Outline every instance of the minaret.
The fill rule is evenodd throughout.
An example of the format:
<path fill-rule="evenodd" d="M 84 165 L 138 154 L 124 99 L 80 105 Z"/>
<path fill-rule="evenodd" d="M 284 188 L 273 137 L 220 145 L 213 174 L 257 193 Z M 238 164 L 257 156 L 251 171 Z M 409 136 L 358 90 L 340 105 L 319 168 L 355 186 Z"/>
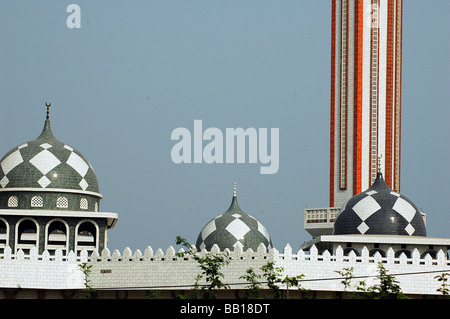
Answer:
<path fill-rule="evenodd" d="M 396 192 L 400 191 L 401 78 L 402 40 L 402 0 L 332 0 L 331 57 L 330 172 L 330 207 L 339 207 L 356 194 L 369 187 L 377 177 L 378 166 L 377 154 L 383 154 L 383 160 L 379 163 L 387 184 Z"/>

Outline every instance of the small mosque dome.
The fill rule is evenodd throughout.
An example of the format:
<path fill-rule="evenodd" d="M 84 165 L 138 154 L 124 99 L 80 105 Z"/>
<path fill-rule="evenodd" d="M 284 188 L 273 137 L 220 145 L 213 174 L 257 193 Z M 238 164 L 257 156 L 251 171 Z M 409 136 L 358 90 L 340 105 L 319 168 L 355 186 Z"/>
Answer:
<path fill-rule="evenodd" d="M 341 209 L 337 216 L 334 226 L 333 235 L 353 234 L 397 235 L 416 236 L 426 236 L 426 227 L 421 213 L 414 203 L 404 196 L 391 190 L 384 180 L 381 172 L 378 172 L 376 179 L 370 188 L 363 192 L 352 197 Z"/>
<path fill-rule="evenodd" d="M 255 218 L 241 210 L 237 202 L 236 189 L 236 182 L 234 192 L 231 204 L 227 211 L 222 214 L 217 216 L 206 224 L 201 231 L 196 242 L 196 247 L 201 250 L 205 249 L 209 252 L 215 243 L 222 250 L 227 249 L 233 250 L 237 244 L 245 251 L 250 248 L 255 251 L 261 243 L 269 250 L 273 247 L 270 235 L 266 228 Z"/>

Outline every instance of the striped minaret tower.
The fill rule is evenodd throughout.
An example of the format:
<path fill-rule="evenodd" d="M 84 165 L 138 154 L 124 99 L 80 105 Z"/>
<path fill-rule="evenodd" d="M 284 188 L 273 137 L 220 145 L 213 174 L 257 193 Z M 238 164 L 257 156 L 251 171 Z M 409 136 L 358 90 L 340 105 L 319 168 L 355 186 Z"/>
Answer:
<path fill-rule="evenodd" d="M 330 145 L 330 207 L 339 207 L 345 204 L 348 199 L 370 187 L 377 176 L 379 158 L 382 173 L 388 186 L 395 191 L 400 192 L 401 79 L 402 35 L 402 0 L 332 0 L 331 51 L 331 112 Z"/>

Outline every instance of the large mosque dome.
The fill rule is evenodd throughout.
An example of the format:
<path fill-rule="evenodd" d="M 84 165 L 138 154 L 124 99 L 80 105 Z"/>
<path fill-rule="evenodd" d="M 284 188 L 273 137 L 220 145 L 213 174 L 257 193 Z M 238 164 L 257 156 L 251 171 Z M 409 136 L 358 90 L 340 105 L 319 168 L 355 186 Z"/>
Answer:
<path fill-rule="evenodd" d="M 117 213 L 100 212 L 99 205 L 102 196 L 99 192 L 97 177 L 91 165 L 83 155 L 73 147 L 56 139 L 50 127 L 49 110 L 50 104 L 46 103 L 47 109 L 47 115 L 43 129 L 40 135 L 35 139 L 17 146 L 4 155 L 0 161 L 0 250 L 8 246 L 15 252 L 22 251 L 27 254 L 35 247 L 40 254 L 46 251 L 54 256 L 59 248 L 65 255 L 72 251 L 79 255 L 84 249 L 90 254 L 95 251 L 100 251 L 107 246 L 107 230 L 113 228 L 118 218 Z"/>
<path fill-rule="evenodd" d="M 238 204 L 235 189 L 231 204 L 227 211 L 217 216 L 206 224 L 201 231 L 196 242 L 196 247 L 201 250 L 205 249 L 209 251 L 215 243 L 221 250 L 227 249 L 234 250 L 237 244 L 245 251 L 250 248 L 255 251 L 261 243 L 268 249 L 272 248 L 272 242 L 268 231 L 257 219 L 241 210 Z"/>
<path fill-rule="evenodd" d="M 32 141 L 24 143 L 10 150 L 0 161 L 0 186 L 3 190 L 17 188 L 52 189 L 68 189 L 86 192 L 100 192 L 96 175 L 91 165 L 81 153 L 71 146 L 56 139 L 51 130 L 49 118 L 45 123 L 43 131 L 39 137 Z"/>
<path fill-rule="evenodd" d="M 75 148 L 56 139 L 51 130 L 50 121 L 47 108 L 47 115 L 42 133 L 34 140 L 18 145 L 4 155 L 0 162 L 0 208 L 25 209 L 35 208 L 40 209 L 62 209 L 98 211 L 99 200 L 102 196 L 99 192 L 98 180 L 93 168 L 87 159 Z"/>
<path fill-rule="evenodd" d="M 397 235 L 418 236 L 426 236 L 426 227 L 421 213 L 414 203 L 404 196 L 391 190 L 384 180 L 381 172 L 379 172 L 376 179 L 370 188 L 363 192 L 352 197 L 341 209 L 336 219 L 333 231 L 334 235 L 353 234 Z"/>

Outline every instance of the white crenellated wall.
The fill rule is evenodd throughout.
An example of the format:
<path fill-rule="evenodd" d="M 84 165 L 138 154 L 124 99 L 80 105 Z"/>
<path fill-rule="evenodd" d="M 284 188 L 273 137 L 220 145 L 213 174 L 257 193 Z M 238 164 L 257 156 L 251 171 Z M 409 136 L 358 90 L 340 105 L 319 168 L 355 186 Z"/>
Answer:
<path fill-rule="evenodd" d="M 84 282 L 84 275 L 78 267 L 79 264 L 87 261 L 87 253 L 85 250 L 78 258 L 72 250 L 67 256 L 63 256 L 62 252 L 59 248 L 53 257 L 46 250 L 42 255 L 38 255 L 36 247 L 30 248 L 30 255 L 25 255 L 23 251 L 19 250 L 17 254 L 11 254 L 11 247 L 6 247 L 3 254 L 0 255 L 0 288 L 16 288 L 39 289 L 82 289 L 85 287 Z"/>
<path fill-rule="evenodd" d="M 5 248 L 5 253 L 0 256 L 0 288 L 72 289 L 85 289 L 83 274 L 78 265 L 85 261 L 92 265 L 89 277 L 91 287 L 97 290 L 108 289 L 163 289 L 186 290 L 190 289 L 199 273 L 198 263 L 187 254 L 183 257 L 177 257 L 174 247 L 169 247 L 165 252 L 159 249 L 155 252 L 148 246 L 143 253 L 138 249 L 133 253 L 128 247 L 121 253 L 116 250 L 112 253 L 105 248 L 100 255 L 95 252 L 88 258 L 86 250 L 78 257 L 72 252 L 67 256 L 63 256 L 59 250 L 54 257 L 45 252 L 39 256 L 33 248 L 29 256 L 20 251 L 14 256 L 9 248 Z M 394 258 L 394 251 L 391 247 L 384 258 L 378 253 L 371 257 L 367 248 L 362 249 L 360 257 L 351 252 L 348 256 L 344 256 L 342 248 L 338 247 L 334 256 L 327 251 L 319 255 L 316 247 L 312 246 L 309 252 L 300 251 L 293 253 L 290 245 L 286 245 L 282 253 L 274 249 L 267 251 L 264 245 L 260 245 L 257 251 L 248 250 L 244 252 L 237 247 L 234 251 L 224 250 L 229 254 L 230 262 L 223 270 L 225 283 L 231 284 L 231 288 L 245 288 L 248 284 L 239 277 L 245 274 L 246 270 L 251 267 L 258 273 L 261 267 L 270 261 L 274 261 L 276 266 L 284 268 L 284 274 L 289 276 L 304 275 L 301 286 L 307 289 L 321 291 L 343 291 L 342 278 L 336 271 L 341 271 L 345 268 L 353 267 L 353 277 L 361 277 L 351 280 L 352 287 L 347 291 L 352 291 L 359 281 L 365 280 L 368 286 L 376 284 L 378 272 L 377 266 L 379 262 L 383 263 L 389 274 L 394 275 L 404 294 L 420 294 L 439 295 L 440 283 L 434 277 L 450 270 L 450 262 L 441 249 L 434 260 L 429 254 L 422 260 L 417 249 L 413 251 L 411 259 L 402 254 L 399 258 Z M 212 252 L 220 252 L 216 245 Z"/>

